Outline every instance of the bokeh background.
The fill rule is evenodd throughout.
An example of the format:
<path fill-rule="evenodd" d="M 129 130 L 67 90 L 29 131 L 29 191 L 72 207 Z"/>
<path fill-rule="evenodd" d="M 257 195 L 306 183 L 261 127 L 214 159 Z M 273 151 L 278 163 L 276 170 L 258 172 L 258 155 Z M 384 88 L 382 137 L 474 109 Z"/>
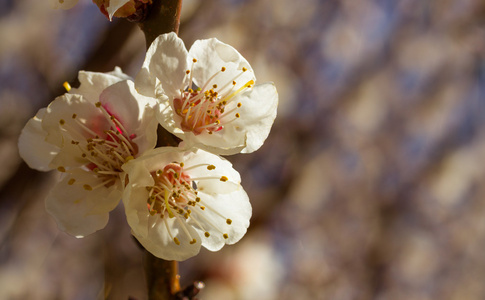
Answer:
<path fill-rule="evenodd" d="M 206 300 L 291 300 L 295 299 L 462 300 L 485 299 L 485 45 L 485 2 L 481 0 L 278 0 L 185 0 L 180 35 L 189 47 L 196 39 L 216 37 L 238 49 L 252 64 L 259 82 L 275 81 L 281 101 L 273 130 L 264 146 L 254 154 L 228 156 L 240 173 L 254 209 L 250 230 L 240 242 L 215 253 L 207 251 L 180 264 L 183 285 L 202 279 L 207 285 L 199 297 Z M 0 299 L 105 299 L 147 299 L 142 264 L 142 252 L 132 240 L 121 207 L 112 212 L 107 228 L 81 240 L 60 232 L 52 218 L 44 210 L 44 197 L 56 180 L 56 172 L 42 173 L 29 169 L 18 156 L 17 141 L 21 129 L 36 111 L 63 93 L 62 82 L 74 82 L 78 70 L 109 71 L 118 66 L 133 77 L 144 60 L 145 40 L 137 26 L 121 19 L 109 23 L 91 2 L 83 0 L 69 11 L 51 10 L 46 0 L 0 0 Z"/>

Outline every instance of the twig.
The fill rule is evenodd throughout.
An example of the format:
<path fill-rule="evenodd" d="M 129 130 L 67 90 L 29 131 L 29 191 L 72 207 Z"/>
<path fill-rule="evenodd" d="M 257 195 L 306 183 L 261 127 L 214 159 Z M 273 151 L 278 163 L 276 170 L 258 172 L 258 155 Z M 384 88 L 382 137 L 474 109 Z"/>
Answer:
<path fill-rule="evenodd" d="M 178 33 L 180 22 L 180 17 L 182 2 L 182 0 L 153 0 L 153 4 L 149 8 L 148 15 L 144 21 L 138 23 L 140 29 L 144 32 L 146 41 L 147 49 L 155 38 L 162 34 L 172 32 Z"/>

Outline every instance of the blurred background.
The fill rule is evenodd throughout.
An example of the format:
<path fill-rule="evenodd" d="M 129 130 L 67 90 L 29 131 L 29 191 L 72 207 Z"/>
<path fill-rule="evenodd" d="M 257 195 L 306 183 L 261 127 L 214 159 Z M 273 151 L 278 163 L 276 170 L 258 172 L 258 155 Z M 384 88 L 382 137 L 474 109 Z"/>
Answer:
<path fill-rule="evenodd" d="M 481 0 L 299 0 L 185 0 L 180 34 L 188 47 L 197 39 L 215 37 L 237 48 L 253 66 L 258 82 L 275 81 L 280 99 L 278 115 L 269 138 L 257 153 L 227 157 L 241 174 L 242 182 L 252 201 L 254 211 L 248 234 L 238 243 L 215 253 L 204 250 L 197 256 L 180 264 L 183 285 L 202 279 L 207 285 L 199 297 L 204 300 L 383 299 L 485 300 L 485 173 L 482 160 L 485 156 L 485 2 Z M 144 60 L 145 40 L 137 26 L 123 20 L 108 21 L 91 2 L 83 0 L 69 11 L 51 10 L 47 0 L 0 0 L 0 299 L 105 299 L 147 299 L 142 264 L 142 252 L 133 242 L 121 206 L 111 213 L 107 228 L 80 240 L 59 231 L 54 221 L 44 210 L 44 197 L 56 180 L 56 172 L 42 173 L 29 169 L 18 156 L 17 137 L 29 118 L 63 92 L 63 81 L 75 82 L 78 70 L 109 71 L 118 66 L 133 77 Z"/>

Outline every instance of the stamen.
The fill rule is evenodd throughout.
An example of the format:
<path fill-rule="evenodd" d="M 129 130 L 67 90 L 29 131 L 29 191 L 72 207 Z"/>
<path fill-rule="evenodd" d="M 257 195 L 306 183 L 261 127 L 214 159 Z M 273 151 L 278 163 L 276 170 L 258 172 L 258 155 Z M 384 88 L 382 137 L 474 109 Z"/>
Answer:
<path fill-rule="evenodd" d="M 175 215 L 177 222 L 181 225 L 182 229 L 187 236 L 188 236 L 191 241 L 193 241 L 194 240 L 187 228 L 186 226 L 187 226 L 185 222 L 183 222 L 177 214 Z"/>
<path fill-rule="evenodd" d="M 239 88 L 239 89 L 228 96 L 223 98 L 223 99 L 227 101 L 229 100 L 242 91 L 243 89 L 248 88 L 255 83 L 253 82 L 255 81 L 251 80 L 246 83 L 246 84 Z"/>
<path fill-rule="evenodd" d="M 165 189 L 164 199 L 166 207 L 168 213 L 170 218 L 173 218 L 174 216 L 174 215 L 171 210 L 169 206 L 168 199 L 168 193 L 169 195 L 168 189 Z"/>
<path fill-rule="evenodd" d="M 78 119 L 77 118 L 73 118 L 78 125 L 84 130 L 88 133 L 92 135 L 92 136 L 96 136 L 97 134 L 89 128 L 83 123 Z"/>

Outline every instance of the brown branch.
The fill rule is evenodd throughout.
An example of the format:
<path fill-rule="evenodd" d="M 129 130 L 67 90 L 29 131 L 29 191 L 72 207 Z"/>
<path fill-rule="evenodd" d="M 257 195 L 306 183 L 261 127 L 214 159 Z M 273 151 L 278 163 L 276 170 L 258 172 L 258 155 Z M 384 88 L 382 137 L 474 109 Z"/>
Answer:
<path fill-rule="evenodd" d="M 149 11 L 145 20 L 138 23 L 140 29 L 144 32 L 146 41 L 147 49 L 153 41 L 161 34 L 172 32 L 178 33 L 180 22 L 180 17 L 182 2 L 182 0 L 153 0 L 153 4 L 149 7 Z"/>
<path fill-rule="evenodd" d="M 148 300 L 161 300 L 192 299 L 204 285 L 195 283 L 187 289 L 182 291 L 180 289 L 177 261 L 167 261 L 156 257 L 147 251 L 145 251 L 145 262 L 144 267 L 147 279 L 148 295 Z M 178 33 L 180 22 L 180 16 L 182 0 L 153 0 L 153 5 L 142 7 L 148 11 L 141 12 L 139 15 L 142 19 L 138 24 L 145 35 L 147 49 L 157 37 L 162 34 L 172 32 Z M 177 138 L 159 126 L 158 133 L 158 141 L 157 146 L 177 146 L 179 142 Z"/>
<path fill-rule="evenodd" d="M 150 300 L 168 300 L 175 299 L 173 295 L 180 291 L 178 268 L 178 262 L 174 261 L 168 261 L 160 259 L 154 256 L 149 252 L 145 250 L 145 260 L 144 267 L 147 278 L 147 284 L 149 293 L 148 295 Z"/>

